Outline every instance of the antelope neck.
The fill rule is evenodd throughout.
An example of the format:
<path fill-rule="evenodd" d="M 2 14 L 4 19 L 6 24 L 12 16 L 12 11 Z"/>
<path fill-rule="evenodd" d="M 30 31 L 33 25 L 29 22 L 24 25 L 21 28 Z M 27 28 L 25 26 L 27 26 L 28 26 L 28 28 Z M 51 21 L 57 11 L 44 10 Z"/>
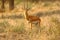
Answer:
<path fill-rule="evenodd" d="M 28 19 L 28 15 L 29 17 L 27 9 L 25 13 L 26 15 L 27 20 Z"/>

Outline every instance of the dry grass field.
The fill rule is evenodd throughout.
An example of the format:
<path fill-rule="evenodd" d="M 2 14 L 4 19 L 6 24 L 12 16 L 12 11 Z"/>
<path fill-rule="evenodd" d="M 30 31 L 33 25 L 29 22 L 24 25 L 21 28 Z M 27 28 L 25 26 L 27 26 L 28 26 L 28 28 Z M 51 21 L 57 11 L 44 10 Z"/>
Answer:
<path fill-rule="evenodd" d="M 31 30 L 30 23 L 28 23 L 25 17 L 25 11 L 24 6 L 24 2 L 20 2 L 20 0 L 16 0 L 15 3 L 15 9 L 11 11 L 9 11 L 7 2 L 5 5 L 5 12 L 1 13 L 0 14 L 0 40 L 60 40 L 60 2 L 57 1 L 53 2 L 45 2 L 31 3 L 29 1 L 29 5 L 28 6 L 30 9 L 28 12 L 29 15 L 37 16 L 40 17 L 41 21 L 40 26 L 40 28 L 37 23 L 33 23 L 33 26 Z"/>

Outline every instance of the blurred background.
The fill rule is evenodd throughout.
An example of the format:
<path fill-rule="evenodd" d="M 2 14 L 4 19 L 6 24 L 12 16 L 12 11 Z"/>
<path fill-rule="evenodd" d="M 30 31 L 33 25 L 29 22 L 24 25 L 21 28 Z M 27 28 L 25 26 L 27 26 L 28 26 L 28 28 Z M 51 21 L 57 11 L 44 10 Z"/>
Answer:
<path fill-rule="evenodd" d="M 28 0 L 28 7 L 27 6 L 27 0 L 3 0 L 5 1 L 1 0 L 0 1 L 0 40 L 60 40 L 60 0 Z M 28 14 L 34 16 L 38 16 L 41 20 L 40 26 L 39 28 L 38 24 L 34 23 L 31 25 L 33 25 L 31 30 L 30 23 L 28 23 L 25 17 L 25 12 L 27 7 L 28 9 L 29 9 Z"/>

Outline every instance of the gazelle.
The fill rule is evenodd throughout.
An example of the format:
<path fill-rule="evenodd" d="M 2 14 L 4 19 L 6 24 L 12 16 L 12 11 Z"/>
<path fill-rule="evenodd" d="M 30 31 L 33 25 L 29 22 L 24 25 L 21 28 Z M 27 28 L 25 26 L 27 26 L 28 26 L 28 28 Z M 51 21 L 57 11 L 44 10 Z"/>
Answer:
<path fill-rule="evenodd" d="M 41 18 L 40 20 L 40 18 L 36 16 L 28 15 L 28 10 L 30 9 L 26 9 L 25 13 L 26 17 L 26 18 L 31 24 L 31 30 L 32 28 L 32 22 L 34 22 L 38 21 L 40 27 Z"/>

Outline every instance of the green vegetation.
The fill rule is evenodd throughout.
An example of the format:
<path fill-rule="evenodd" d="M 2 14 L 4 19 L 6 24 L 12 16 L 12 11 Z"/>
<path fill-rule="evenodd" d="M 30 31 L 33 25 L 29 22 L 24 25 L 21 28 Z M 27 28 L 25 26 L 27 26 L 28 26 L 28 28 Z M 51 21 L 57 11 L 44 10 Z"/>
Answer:
<path fill-rule="evenodd" d="M 51 2 L 45 2 L 43 6 L 46 7 L 51 5 Z"/>
<path fill-rule="evenodd" d="M 6 21 L 2 21 L 4 22 L 0 22 L 0 34 L 2 32 L 6 32 L 5 29 L 9 26 L 10 26 L 8 22 Z"/>
<path fill-rule="evenodd" d="M 22 1 L 23 0 L 14 0 L 16 1 L 16 5 L 20 4 Z"/>
<path fill-rule="evenodd" d="M 6 21 L 4 21 L 0 23 L 0 27 L 5 27 L 9 26 L 9 23 Z"/>
<path fill-rule="evenodd" d="M 12 31 L 15 32 L 20 33 L 24 33 L 25 31 L 24 23 L 20 23 L 22 24 L 19 26 L 13 27 Z"/>

